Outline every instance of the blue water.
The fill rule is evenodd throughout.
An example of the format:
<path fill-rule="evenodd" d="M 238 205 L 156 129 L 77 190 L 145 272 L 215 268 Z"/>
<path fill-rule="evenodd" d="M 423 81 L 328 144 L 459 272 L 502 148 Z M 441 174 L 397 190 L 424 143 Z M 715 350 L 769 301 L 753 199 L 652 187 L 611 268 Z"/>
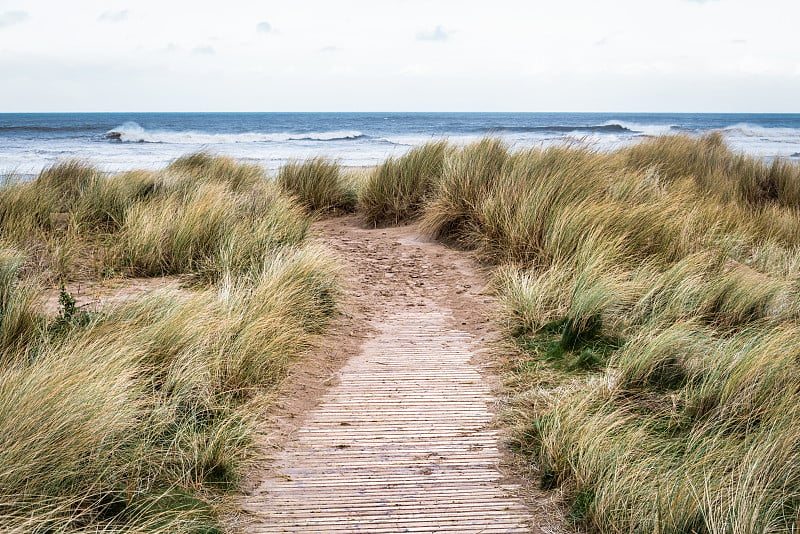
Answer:
<path fill-rule="evenodd" d="M 488 134 L 504 138 L 516 148 L 571 142 L 583 143 L 600 150 L 609 150 L 637 142 L 649 136 L 670 133 L 697 134 L 720 129 L 734 150 L 759 156 L 800 158 L 800 114 L 657 114 L 635 113 L 70 113 L 66 114 L 0 114 L 0 174 L 32 175 L 60 160 L 77 157 L 91 161 L 106 171 L 159 168 L 185 153 L 203 150 L 257 163 L 273 171 L 288 160 L 316 156 L 328 156 L 350 166 L 374 165 L 389 156 L 401 155 L 412 147 L 433 139 L 446 138 L 457 144 L 468 143 Z"/>

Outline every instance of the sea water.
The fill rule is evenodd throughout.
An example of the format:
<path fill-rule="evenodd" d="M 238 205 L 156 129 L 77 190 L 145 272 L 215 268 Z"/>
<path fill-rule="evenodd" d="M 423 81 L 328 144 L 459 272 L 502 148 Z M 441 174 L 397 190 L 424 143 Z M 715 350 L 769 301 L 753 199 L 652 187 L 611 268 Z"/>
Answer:
<path fill-rule="evenodd" d="M 388 157 L 402 155 L 413 147 L 429 141 L 444 138 L 455 144 L 465 144 L 488 135 L 502 138 L 515 148 L 546 146 L 567 142 L 584 144 L 599 150 L 612 150 L 658 134 L 683 133 L 694 136 L 719 130 L 733 150 L 765 158 L 785 157 L 800 160 L 800 114 L 658 114 L 636 113 L 48 113 L 44 114 L 0 114 L 0 174 L 31 176 L 61 160 L 78 158 L 89 161 L 108 172 L 136 169 L 158 169 L 182 155 L 202 150 L 258 164 L 273 172 L 289 160 L 320 156 L 331 157 L 346 166 L 366 166 L 378 164 Z"/>

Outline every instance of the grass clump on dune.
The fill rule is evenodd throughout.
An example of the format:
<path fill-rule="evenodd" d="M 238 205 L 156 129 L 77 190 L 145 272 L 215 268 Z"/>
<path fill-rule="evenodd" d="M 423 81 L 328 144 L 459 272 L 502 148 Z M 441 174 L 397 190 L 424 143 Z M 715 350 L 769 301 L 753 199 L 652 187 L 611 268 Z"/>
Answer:
<path fill-rule="evenodd" d="M 653 138 L 623 150 L 620 155 L 628 166 L 640 169 L 651 169 L 670 180 L 692 178 L 702 192 L 713 195 L 725 201 L 732 200 L 744 203 L 755 208 L 770 204 L 796 208 L 800 207 L 800 167 L 779 158 L 768 163 L 756 158 L 735 154 L 729 149 L 720 133 L 713 133 L 698 139 L 681 136 L 664 136 Z"/>
<path fill-rule="evenodd" d="M 397 224 L 418 216 L 434 185 L 437 184 L 442 174 L 445 158 L 451 150 L 444 140 L 425 144 L 414 148 L 402 157 L 386 159 L 369 177 L 360 193 L 358 201 L 360 210 L 366 224 L 375 225 L 389 223 Z"/>
<path fill-rule="evenodd" d="M 131 204 L 119 234 L 120 240 L 111 250 L 110 267 L 139 276 L 153 276 L 188 273 L 213 280 L 219 277 L 224 267 L 242 271 L 257 266 L 267 251 L 301 243 L 305 239 L 309 221 L 298 206 L 269 185 L 261 183 L 246 191 L 233 191 L 224 184 L 197 184 L 192 191 L 165 193 L 158 198 Z"/>
<path fill-rule="evenodd" d="M 19 274 L 25 258 L 20 252 L 10 248 L 0 249 L 0 316 L 0 364 L 15 359 L 24 354 L 35 346 L 42 335 L 45 325 L 38 312 L 38 306 L 39 286 L 36 280 L 21 280 Z"/>
<path fill-rule="evenodd" d="M 130 172 L 106 178 L 86 163 L 68 162 L 45 170 L 31 183 L 14 184 L 0 191 L 0 236 L 27 254 L 30 267 L 51 283 L 88 277 L 185 275 L 213 280 L 225 266 L 242 270 L 258 264 L 265 251 L 298 244 L 304 240 L 310 222 L 299 205 L 269 182 L 260 168 L 201 153 L 178 159 L 160 173 Z"/>
<path fill-rule="evenodd" d="M 0 530 L 6 532 L 106 532 L 201 533 L 222 532 L 218 516 L 227 491 L 235 490 L 254 453 L 255 415 L 262 393 L 278 385 L 288 366 L 311 344 L 335 309 L 338 291 L 336 271 L 325 254 L 305 242 L 309 221 L 299 205 L 264 180 L 261 170 L 201 154 L 179 159 L 166 170 L 154 173 L 135 172 L 105 177 L 86 164 L 72 162 L 46 170 L 32 183 L 11 185 L 0 193 L 0 377 Z M 158 291 L 99 312 L 79 311 L 70 295 L 62 290 L 62 312 L 57 316 L 44 316 L 38 296 L 41 286 L 54 280 L 92 280 L 109 274 L 145 276 L 179 275 L 188 289 Z M 55 270 L 50 255 L 56 247 L 74 247 L 69 260 Z"/>
<path fill-rule="evenodd" d="M 248 189 L 263 181 L 265 177 L 263 169 L 257 165 L 242 164 L 231 158 L 218 156 L 205 152 L 200 152 L 178 158 L 169 165 L 165 170 L 167 174 L 175 175 L 188 180 L 187 186 L 192 182 L 208 183 L 224 183 L 233 191 Z"/>
<path fill-rule="evenodd" d="M 300 162 L 289 162 L 281 168 L 276 180 L 279 187 L 309 211 L 314 212 L 345 212 L 352 211 L 355 206 L 355 194 L 344 179 L 339 164 L 322 158 L 315 158 Z"/>
<path fill-rule="evenodd" d="M 509 156 L 508 148 L 500 139 L 486 138 L 476 143 L 468 146 L 446 159 L 441 178 L 434 185 L 430 200 L 426 203 L 420 225 L 425 231 L 438 238 L 449 238 L 463 241 L 469 239 L 476 222 L 475 215 L 479 205 L 494 187 Z"/>

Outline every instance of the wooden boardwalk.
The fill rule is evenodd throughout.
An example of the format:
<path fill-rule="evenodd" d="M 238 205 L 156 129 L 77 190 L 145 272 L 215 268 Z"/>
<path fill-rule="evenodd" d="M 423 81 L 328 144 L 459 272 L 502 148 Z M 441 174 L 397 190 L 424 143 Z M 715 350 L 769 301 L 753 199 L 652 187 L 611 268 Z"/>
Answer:
<path fill-rule="evenodd" d="M 405 307 L 374 325 L 379 332 L 341 370 L 339 383 L 326 394 L 318 408 L 311 413 L 296 438 L 275 460 L 276 475 L 262 482 L 245 505 L 255 518 L 248 531 L 255 533 L 340 533 L 354 532 L 385 533 L 528 533 L 528 510 L 512 496 L 517 488 L 502 484 L 498 468 L 500 453 L 489 407 L 492 397 L 476 366 L 471 363 L 474 341 L 471 335 L 451 328 L 449 311 L 427 301 L 424 306 Z"/>

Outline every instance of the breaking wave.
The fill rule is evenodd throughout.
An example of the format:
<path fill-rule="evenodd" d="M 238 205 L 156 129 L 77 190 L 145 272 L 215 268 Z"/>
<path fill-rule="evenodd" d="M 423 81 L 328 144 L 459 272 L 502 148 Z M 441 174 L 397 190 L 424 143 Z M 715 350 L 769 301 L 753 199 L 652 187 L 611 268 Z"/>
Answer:
<path fill-rule="evenodd" d="M 128 143 L 200 144 L 204 145 L 269 142 L 302 141 L 326 141 L 363 139 L 365 135 L 358 131 L 339 131 L 298 133 L 280 132 L 269 133 L 255 132 L 231 133 L 211 133 L 196 131 L 182 131 L 148 130 L 143 128 L 135 122 L 129 122 L 107 132 L 105 138 L 111 140 Z"/>
<path fill-rule="evenodd" d="M 730 136 L 768 139 L 772 141 L 783 142 L 797 142 L 800 138 L 800 129 L 780 127 L 771 127 L 769 128 L 751 124 L 743 123 L 739 123 L 725 128 L 722 130 L 725 135 Z"/>
<path fill-rule="evenodd" d="M 676 129 L 676 125 L 665 124 L 645 124 L 622 121 L 614 120 L 606 123 L 603 125 L 612 126 L 619 126 L 632 133 L 654 136 L 666 134 L 672 132 Z"/>
<path fill-rule="evenodd" d="M 661 125 L 641 124 L 616 120 L 612 120 L 602 124 L 588 125 L 566 125 L 560 124 L 536 126 L 499 126 L 488 129 L 488 133 L 552 133 L 561 134 L 576 133 L 599 134 L 618 134 L 625 135 L 629 134 L 648 135 L 658 135 L 667 133 L 673 129 L 674 125 Z"/>

